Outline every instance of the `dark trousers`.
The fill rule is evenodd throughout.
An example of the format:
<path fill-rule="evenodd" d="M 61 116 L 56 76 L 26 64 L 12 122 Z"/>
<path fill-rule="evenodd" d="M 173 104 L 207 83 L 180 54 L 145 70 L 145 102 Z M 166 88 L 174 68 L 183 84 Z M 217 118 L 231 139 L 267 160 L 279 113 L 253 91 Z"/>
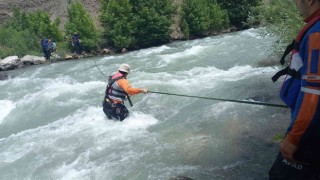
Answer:
<path fill-rule="evenodd" d="M 49 49 L 45 48 L 43 48 L 43 51 L 45 59 L 48 60 L 50 59 L 50 53 Z"/>
<path fill-rule="evenodd" d="M 281 153 L 279 153 L 274 163 L 269 172 L 269 180 L 320 180 L 320 167 L 312 164 L 292 163 L 283 158 Z"/>
<path fill-rule="evenodd" d="M 117 120 L 123 121 L 129 114 L 129 112 L 126 107 L 122 104 L 118 103 L 109 103 L 105 101 L 103 103 L 103 110 L 105 114 L 108 118 L 108 119 L 112 119 L 113 118 Z"/>
<path fill-rule="evenodd" d="M 81 54 L 82 50 L 82 47 L 80 43 L 74 43 L 74 52 L 78 53 L 76 54 Z"/>

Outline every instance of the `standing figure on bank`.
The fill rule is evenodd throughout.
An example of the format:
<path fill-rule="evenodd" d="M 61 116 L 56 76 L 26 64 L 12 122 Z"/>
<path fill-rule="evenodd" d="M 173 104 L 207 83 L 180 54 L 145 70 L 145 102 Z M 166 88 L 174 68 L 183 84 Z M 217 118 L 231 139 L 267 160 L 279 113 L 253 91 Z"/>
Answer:
<path fill-rule="evenodd" d="M 290 49 L 292 50 L 290 63 L 285 80 L 281 89 L 280 96 L 291 109 L 291 122 L 284 139 L 280 144 L 280 151 L 274 163 L 269 172 L 269 180 L 297 180 L 320 179 L 320 0 L 295 0 L 296 4 L 301 15 L 305 18 L 304 20 L 307 24 L 303 27 L 292 45 Z"/>
<path fill-rule="evenodd" d="M 50 60 L 49 44 L 48 38 L 47 40 L 45 37 L 41 37 L 41 41 L 40 42 L 42 49 L 42 50 L 44 54 L 44 56 L 46 60 Z"/>
<path fill-rule="evenodd" d="M 81 44 L 79 43 L 81 42 L 79 38 L 79 34 L 78 36 L 77 32 L 74 32 L 73 36 L 72 34 L 72 45 L 74 49 L 74 52 L 78 53 L 76 54 L 81 54 L 82 48 Z"/>
<path fill-rule="evenodd" d="M 127 64 L 122 64 L 118 70 L 118 72 L 114 74 L 115 75 L 109 77 L 109 81 L 105 92 L 105 96 L 103 102 L 103 110 L 107 117 L 110 119 L 114 118 L 121 121 L 125 119 L 129 114 L 128 110 L 127 109 L 124 105 L 124 101 L 129 98 L 130 95 L 133 95 L 141 93 L 146 93 L 149 91 L 145 88 L 133 88 L 130 84 L 126 78 L 130 71 L 130 66 Z"/>
<path fill-rule="evenodd" d="M 52 56 L 52 53 L 56 51 L 56 43 L 54 42 L 50 39 L 49 40 L 48 45 L 50 56 Z"/>

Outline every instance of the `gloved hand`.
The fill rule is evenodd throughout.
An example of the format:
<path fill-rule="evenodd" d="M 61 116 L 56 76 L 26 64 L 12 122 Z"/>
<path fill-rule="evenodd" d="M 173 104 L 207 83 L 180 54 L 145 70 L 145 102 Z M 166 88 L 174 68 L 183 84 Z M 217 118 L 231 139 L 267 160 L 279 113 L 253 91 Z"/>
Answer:
<path fill-rule="evenodd" d="M 140 93 L 144 93 L 144 94 L 148 93 L 148 89 L 144 88 L 142 89 L 140 89 Z"/>

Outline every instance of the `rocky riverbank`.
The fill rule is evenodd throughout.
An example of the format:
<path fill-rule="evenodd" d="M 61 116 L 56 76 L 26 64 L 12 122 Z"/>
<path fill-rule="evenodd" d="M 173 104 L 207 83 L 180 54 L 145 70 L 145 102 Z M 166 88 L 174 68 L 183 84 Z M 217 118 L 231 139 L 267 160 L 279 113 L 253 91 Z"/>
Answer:
<path fill-rule="evenodd" d="M 65 55 L 62 57 L 56 54 L 52 56 L 51 60 L 47 60 L 43 57 L 30 55 L 27 55 L 23 57 L 14 56 L 10 56 L 3 59 L 0 59 L 0 72 L 3 71 L 7 71 L 30 66 L 42 64 L 51 63 L 69 60 L 81 59 L 95 56 L 111 54 L 114 54 L 114 52 L 108 49 L 105 49 L 98 53 L 87 53 L 83 52 L 82 54 L 69 54 Z"/>

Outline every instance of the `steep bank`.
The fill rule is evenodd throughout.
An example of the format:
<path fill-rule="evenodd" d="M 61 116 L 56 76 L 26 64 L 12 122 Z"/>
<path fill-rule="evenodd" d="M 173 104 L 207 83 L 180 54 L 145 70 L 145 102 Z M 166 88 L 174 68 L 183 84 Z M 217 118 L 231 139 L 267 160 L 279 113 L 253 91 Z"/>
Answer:
<path fill-rule="evenodd" d="M 49 0 L 0 0 L 0 24 L 2 24 L 8 17 L 12 16 L 12 11 L 14 7 L 19 7 L 24 10 L 27 11 L 31 11 L 42 10 L 48 12 L 52 20 L 59 18 L 61 19 L 61 26 L 62 28 L 67 19 L 67 11 L 69 4 L 73 1 L 69 0 L 53 0 L 55 1 Z M 100 1 L 98 0 L 79 0 L 84 6 L 92 17 L 96 26 L 99 27 L 99 20 L 98 22 L 99 15 Z"/>
<path fill-rule="evenodd" d="M 31 11 L 42 10 L 48 12 L 51 18 L 51 20 L 55 20 L 56 18 L 60 18 L 61 20 L 60 28 L 63 29 L 65 22 L 66 24 L 68 14 L 67 10 L 69 5 L 71 4 L 72 0 L 28 0 L 0 0 L 0 25 L 4 23 L 7 18 L 13 15 L 12 11 L 14 7 L 19 7 L 26 11 Z M 100 29 L 102 28 L 99 21 L 99 11 L 101 7 L 100 0 L 79 0 L 83 5 L 93 19 L 96 28 Z M 172 31 L 171 35 L 172 39 L 182 39 L 182 34 L 180 30 L 179 23 L 179 18 L 177 14 L 174 19 L 175 23 L 171 26 Z M 178 0 L 174 1 L 179 5 L 181 4 L 182 0 Z"/>

